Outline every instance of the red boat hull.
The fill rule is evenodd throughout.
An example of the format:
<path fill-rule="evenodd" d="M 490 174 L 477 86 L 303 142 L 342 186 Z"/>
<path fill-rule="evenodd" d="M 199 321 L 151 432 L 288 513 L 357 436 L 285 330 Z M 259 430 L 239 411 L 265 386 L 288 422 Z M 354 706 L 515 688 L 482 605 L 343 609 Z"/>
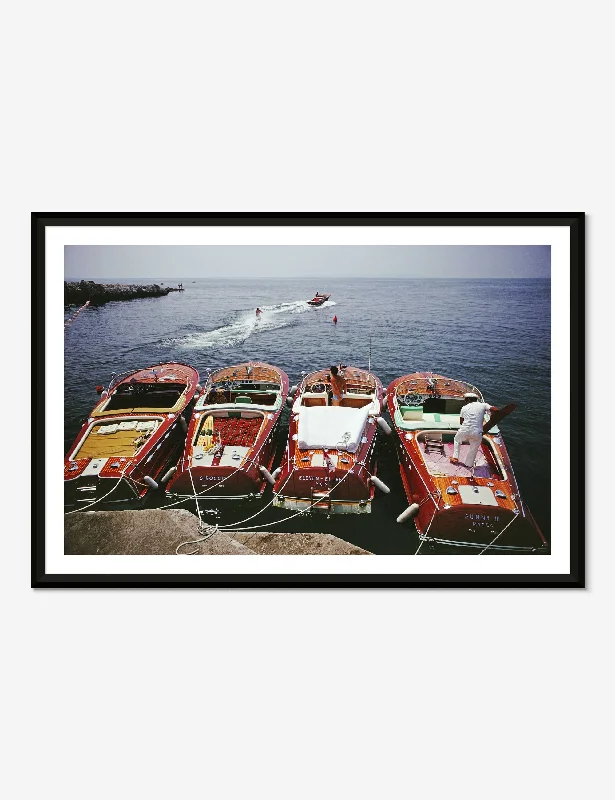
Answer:
<path fill-rule="evenodd" d="M 423 540 L 453 545 L 529 551 L 544 549 L 547 543 L 529 510 L 521 499 L 511 463 L 501 433 L 496 429 L 483 434 L 478 457 L 472 469 L 462 463 L 451 464 L 454 436 L 459 426 L 460 409 L 469 401 L 463 397 L 464 393 L 477 390 L 469 384 L 429 373 L 415 373 L 393 381 L 387 389 L 387 406 L 397 434 L 400 471 L 409 506 L 410 517 L 414 519 L 418 533 Z"/>
<path fill-rule="evenodd" d="M 250 362 L 214 372 L 193 412 L 188 429 L 184 451 L 177 471 L 167 486 L 167 494 L 171 497 L 197 497 L 201 500 L 243 499 L 262 495 L 268 480 L 264 469 L 270 474 L 276 450 L 275 434 L 288 392 L 289 382 L 287 375 L 276 367 L 259 362 Z"/>
<path fill-rule="evenodd" d="M 191 401 L 197 390 L 199 376 L 197 371 L 188 365 L 171 362 L 117 377 L 105 392 L 82 427 L 65 460 L 64 471 L 65 505 L 84 508 L 97 502 L 116 503 L 142 498 L 165 474 L 177 461 L 181 453 L 185 436 L 181 415 Z M 109 435 L 99 436 L 106 430 L 111 430 Z"/>
<path fill-rule="evenodd" d="M 308 305 L 315 306 L 321 306 L 329 299 L 331 295 L 320 295 L 322 296 L 314 297 L 312 300 L 308 301 Z"/>
<path fill-rule="evenodd" d="M 296 392 L 289 427 L 289 438 L 274 489 L 276 507 L 292 510 L 332 513 L 370 513 L 374 491 L 372 477 L 376 477 L 376 464 L 374 448 L 378 426 L 376 421 L 382 407 L 384 392 L 380 381 L 372 374 L 347 366 L 348 388 L 356 391 L 343 396 L 342 403 L 355 408 L 374 406 L 371 414 L 365 413 L 366 422 L 356 449 L 351 451 L 334 447 L 299 447 L 300 416 L 314 404 L 328 406 L 329 399 L 325 386 L 326 372 L 320 371 L 306 376 Z M 308 391 L 323 386 L 323 392 Z M 363 387 L 365 394 L 359 392 Z"/>

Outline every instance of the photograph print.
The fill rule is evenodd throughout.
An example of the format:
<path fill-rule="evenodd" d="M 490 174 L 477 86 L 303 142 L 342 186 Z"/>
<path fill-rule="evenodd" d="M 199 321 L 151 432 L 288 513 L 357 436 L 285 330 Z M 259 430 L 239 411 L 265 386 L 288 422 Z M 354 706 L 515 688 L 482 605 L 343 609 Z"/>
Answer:
<path fill-rule="evenodd" d="M 553 418 L 553 322 L 572 314 L 561 302 L 578 267 L 571 249 L 563 289 L 554 291 L 554 274 L 561 280 L 560 249 L 518 224 L 510 225 L 512 243 L 483 243 L 477 227 L 474 242 L 457 244 L 445 217 L 422 238 L 421 219 L 388 228 L 374 218 L 370 238 L 349 227 L 338 243 L 308 224 L 305 237 L 294 229 L 256 227 L 269 236 L 245 236 L 241 218 L 218 238 L 216 220 L 204 220 L 204 243 L 182 242 L 182 228 L 173 226 L 176 244 L 129 240 L 101 224 L 90 244 L 84 235 L 63 243 L 61 276 L 46 263 L 43 277 L 47 294 L 52 282 L 63 307 L 46 305 L 46 329 L 62 327 L 64 454 L 61 518 L 52 532 L 61 572 L 40 571 L 34 585 L 145 585 L 265 585 L 457 585 L 525 585 L 562 579 L 559 560 L 568 543 L 567 585 L 579 585 L 578 536 L 570 516 L 566 531 L 552 513 Z M 570 239 L 577 217 L 553 230 Z M 573 353 L 569 341 L 564 365 L 555 368 L 570 373 Z"/>

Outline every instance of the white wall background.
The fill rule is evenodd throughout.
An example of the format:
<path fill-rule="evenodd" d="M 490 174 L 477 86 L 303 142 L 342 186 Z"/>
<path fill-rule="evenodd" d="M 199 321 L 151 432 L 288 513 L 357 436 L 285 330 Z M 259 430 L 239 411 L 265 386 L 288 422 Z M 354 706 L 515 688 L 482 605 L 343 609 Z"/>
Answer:
<path fill-rule="evenodd" d="M 23 444 L 28 425 L 27 368 L 30 211 L 489 211 L 588 211 L 589 378 L 585 411 L 590 443 L 597 431 L 591 420 L 610 372 L 599 346 L 611 317 L 613 245 L 612 68 L 609 5 L 601 2 L 438 3 L 384 2 L 87 3 L 58 1 L 5 6 L 0 54 L 4 91 L 0 176 L 3 284 L 4 399 L 4 520 L 2 538 L 3 744 L 5 796 L 80 798 L 366 798 L 407 796 L 436 798 L 601 797 L 606 795 L 612 671 L 613 539 L 607 523 L 611 479 L 588 489 L 589 589 L 585 591 L 37 591 L 29 590 L 28 453 Z"/>

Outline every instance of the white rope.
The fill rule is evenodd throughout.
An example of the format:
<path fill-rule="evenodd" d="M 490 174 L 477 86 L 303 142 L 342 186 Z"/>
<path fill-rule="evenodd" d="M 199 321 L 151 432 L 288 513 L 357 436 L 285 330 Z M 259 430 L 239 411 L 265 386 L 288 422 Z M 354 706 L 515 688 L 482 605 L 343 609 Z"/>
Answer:
<path fill-rule="evenodd" d="M 324 495 L 304 509 L 290 516 L 273 522 L 267 523 L 268 527 L 288 521 L 307 512 L 312 508 L 322 502 L 325 498 L 329 496 L 334 489 L 337 489 L 350 473 L 349 470 L 344 477 Z M 246 531 L 256 529 L 261 527 L 260 525 L 243 528 L 234 529 L 237 531 Z M 237 525 L 242 523 L 233 523 Z"/>
<path fill-rule="evenodd" d="M 228 526 L 219 527 L 217 524 L 215 527 L 209 526 L 202 522 L 196 492 L 194 498 L 197 505 L 197 510 L 199 513 L 199 524 L 201 528 L 205 528 L 211 530 L 212 532 L 200 539 L 183 542 L 178 545 L 176 549 L 176 554 L 179 555 L 179 549 L 187 544 L 198 544 L 205 541 L 221 530 L 226 529 L 232 526 L 242 524 L 254 518 L 267 509 L 275 500 L 275 495 L 269 503 L 254 514 L 246 519 L 235 523 L 232 523 Z M 282 487 L 283 488 L 290 479 L 294 470 L 289 475 Z M 188 555 L 193 555 L 197 553 L 198 549 L 187 554 Z M 183 498 L 181 502 L 193 498 L 186 497 L 188 498 Z M 234 475 L 238 468 L 230 475 Z M 192 481 L 193 489 L 195 491 L 194 483 Z M 234 529 L 238 532 L 242 529 Z M 168 505 L 164 508 L 170 507 Z M 217 487 L 219 484 L 215 484 Z M 209 488 L 215 488 L 214 486 Z M 260 527 L 259 525 L 254 527 Z"/>
<path fill-rule="evenodd" d="M 182 547 L 189 544 L 199 544 L 206 541 L 218 532 L 217 527 L 208 526 L 204 526 L 211 530 L 212 532 L 198 539 L 193 540 L 189 540 L 181 543 L 177 546 L 175 551 L 176 555 L 180 555 L 179 550 Z M 185 555 L 194 555 L 199 552 L 198 548 L 190 553 L 186 553 Z"/>
<path fill-rule="evenodd" d="M 489 549 L 514 521 L 518 518 L 518 514 L 514 515 L 510 522 L 498 533 L 495 537 L 478 555 L 482 555 L 484 553 Z"/>
<path fill-rule="evenodd" d="M 95 505 L 103 500 L 116 490 L 119 485 L 124 477 L 124 474 L 127 468 L 131 464 L 128 464 L 124 469 L 115 485 L 104 495 L 86 506 L 79 508 L 77 508 L 72 511 L 66 512 L 64 516 L 79 512 L 82 512 Z"/>
<path fill-rule="evenodd" d="M 191 473 L 189 468 L 193 489 L 195 492 L 194 497 L 199 515 L 199 527 L 211 530 L 211 533 L 199 539 L 191 540 L 180 543 L 176 549 L 176 554 L 179 555 L 179 549 L 188 544 L 199 544 L 209 539 L 216 533 L 229 528 L 233 526 L 242 524 L 256 517 L 268 508 L 275 500 L 275 495 L 269 503 L 259 510 L 253 515 L 244 520 L 221 527 L 217 525 L 215 527 L 209 526 L 202 522 L 198 502 L 197 495 Z M 295 469 L 292 469 L 281 488 L 283 489 L 290 479 Z M 201 493 L 202 494 L 220 485 L 221 481 L 220 482 Z M 187 555 L 193 555 L 199 552 L 198 549 L 186 554 Z M 237 467 L 228 477 L 235 474 L 241 467 Z M 183 501 L 193 498 L 187 497 L 178 502 L 185 502 Z M 237 532 L 244 529 L 233 529 Z M 250 463 L 257 463 L 252 459 Z M 166 506 L 163 508 L 167 508 L 170 506 Z M 287 520 L 279 520 L 283 521 Z M 278 523 L 270 523 L 274 524 Z M 261 526 L 253 526 L 257 527 Z"/>
<path fill-rule="evenodd" d="M 436 503 L 432 517 L 428 526 L 425 532 L 422 537 L 420 537 L 421 540 L 419 546 L 413 555 L 418 555 L 419 551 L 426 540 L 427 535 L 429 531 L 438 509 L 437 503 Z"/>
<path fill-rule="evenodd" d="M 276 494 L 275 493 L 270 502 L 268 503 L 251 516 L 243 520 L 223 526 L 219 526 L 221 530 L 230 528 L 236 525 L 241 525 L 248 521 L 254 518 L 263 512 L 274 503 L 276 498 Z M 277 494 L 279 495 L 290 479 L 296 469 L 292 468 L 286 480 L 279 490 Z M 276 524 L 275 522 L 270 524 Z"/>
<path fill-rule="evenodd" d="M 239 466 L 221 480 L 213 484 L 207 488 L 197 493 L 193 481 L 192 481 L 193 489 L 195 493 L 193 496 L 187 495 L 183 497 L 179 500 L 169 504 L 160 507 L 160 509 L 166 509 L 185 502 L 188 500 L 196 499 L 197 496 L 201 497 L 214 489 L 219 487 L 227 480 L 241 470 L 242 466 Z M 186 468 L 190 471 L 190 465 Z M 192 474 L 190 479 L 192 480 Z"/>
<path fill-rule="evenodd" d="M 199 521 L 199 530 L 202 525 L 202 521 L 201 514 L 195 487 L 190 466 L 188 464 L 188 470 L 190 477 L 193 490 Z"/>

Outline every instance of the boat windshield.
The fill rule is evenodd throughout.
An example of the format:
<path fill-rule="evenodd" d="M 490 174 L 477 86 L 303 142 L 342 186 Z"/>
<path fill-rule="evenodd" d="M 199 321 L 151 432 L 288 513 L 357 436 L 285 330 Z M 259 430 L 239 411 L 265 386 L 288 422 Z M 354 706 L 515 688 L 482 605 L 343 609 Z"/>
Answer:
<path fill-rule="evenodd" d="M 173 408 L 186 388 L 185 384 L 159 383 L 130 383 L 121 384 L 111 396 L 105 408 L 105 412 L 112 411 L 143 408 L 152 409 L 168 409 Z"/>

